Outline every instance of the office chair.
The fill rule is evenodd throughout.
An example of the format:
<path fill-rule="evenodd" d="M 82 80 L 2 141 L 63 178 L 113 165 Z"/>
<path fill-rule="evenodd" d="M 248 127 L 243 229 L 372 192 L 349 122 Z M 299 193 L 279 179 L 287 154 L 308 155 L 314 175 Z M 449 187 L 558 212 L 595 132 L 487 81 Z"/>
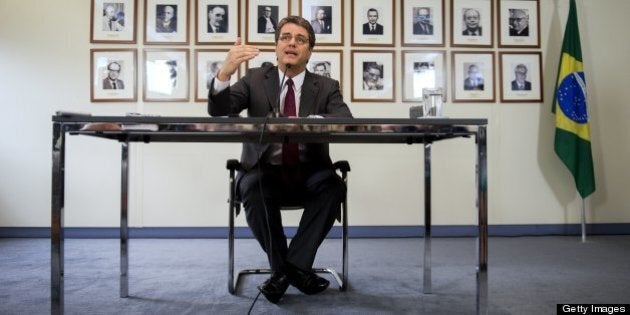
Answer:
<path fill-rule="evenodd" d="M 229 219 L 228 242 L 228 289 L 231 294 L 235 294 L 241 276 L 256 274 L 270 274 L 273 272 L 268 268 L 244 269 L 239 271 L 235 278 L 234 265 L 234 221 L 236 216 L 240 213 L 241 205 L 241 201 L 236 199 L 236 180 L 235 175 L 237 171 L 241 170 L 241 165 L 239 161 L 235 159 L 229 159 L 226 166 L 229 171 Z M 342 273 L 340 274 L 332 268 L 313 268 L 312 271 L 316 273 L 327 273 L 333 276 L 339 286 L 339 291 L 345 291 L 347 287 L 348 275 L 348 235 L 347 231 L 348 227 L 347 214 L 347 192 L 342 203 L 341 224 L 342 222 Z M 334 162 L 333 167 L 341 173 L 341 177 L 347 188 L 347 174 L 350 170 L 349 163 L 345 160 Z M 304 207 L 291 205 L 293 206 L 282 206 L 280 210 L 297 210 Z"/>

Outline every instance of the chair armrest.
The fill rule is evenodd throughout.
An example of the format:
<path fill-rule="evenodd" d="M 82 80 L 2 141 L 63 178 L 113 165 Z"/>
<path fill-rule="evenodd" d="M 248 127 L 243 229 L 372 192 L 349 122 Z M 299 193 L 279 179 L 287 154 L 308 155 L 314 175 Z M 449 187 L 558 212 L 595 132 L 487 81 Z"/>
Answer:
<path fill-rule="evenodd" d="M 228 161 L 227 159 L 226 167 L 227 169 L 233 171 L 237 170 L 241 170 L 241 166 L 242 168 L 240 161 L 236 159 L 229 159 Z"/>
<path fill-rule="evenodd" d="M 348 161 L 346 160 L 341 160 L 334 163 L 333 166 L 335 169 L 345 173 L 349 172 L 351 169 Z"/>

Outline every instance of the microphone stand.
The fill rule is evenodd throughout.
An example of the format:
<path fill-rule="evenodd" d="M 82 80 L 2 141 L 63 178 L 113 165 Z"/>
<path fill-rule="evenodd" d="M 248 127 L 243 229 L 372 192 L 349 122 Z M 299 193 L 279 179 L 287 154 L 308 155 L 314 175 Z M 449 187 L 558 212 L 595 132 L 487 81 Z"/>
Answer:
<path fill-rule="evenodd" d="M 281 117 L 280 104 L 282 91 L 287 72 L 288 72 L 291 67 L 291 65 L 286 63 L 285 67 L 285 71 L 283 72 L 283 76 L 281 81 L 279 87 L 277 102 L 277 103 L 272 116 L 276 118 Z"/>

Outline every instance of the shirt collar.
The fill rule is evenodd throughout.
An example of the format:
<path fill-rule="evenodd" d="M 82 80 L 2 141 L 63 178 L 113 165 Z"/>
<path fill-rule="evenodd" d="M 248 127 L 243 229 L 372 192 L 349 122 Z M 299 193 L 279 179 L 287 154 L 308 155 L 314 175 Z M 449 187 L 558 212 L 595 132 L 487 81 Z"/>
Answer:
<path fill-rule="evenodd" d="M 305 78 L 306 70 L 303 70 L 302 72 L 298 74 L 291 78 L 293 80 L 294 84 L 295 90 L 300 90 Z M 282 82 L 282 79 L 284 75 L 284 74 L 278 67 L 279 82 Z M 285 82 L 290 78 L 286 77 L 284 82 L 283 85 L 287 83 Z"/>

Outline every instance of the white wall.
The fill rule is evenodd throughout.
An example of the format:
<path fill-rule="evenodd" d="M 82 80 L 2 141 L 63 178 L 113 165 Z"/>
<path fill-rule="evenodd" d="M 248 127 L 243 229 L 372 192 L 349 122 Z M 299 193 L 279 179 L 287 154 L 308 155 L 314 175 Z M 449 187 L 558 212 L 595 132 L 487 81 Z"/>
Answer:
<path fill-rule="evenodd" d="M 0 151 L 0 227 L 27 227 L 48 226 L 50 221 L 51 161 L 51 115 L 57 110 L 85 111 L 98 115 L 123 115 L 128 112 L 140 112 L 170 116 L 206 116 L 206 105 L 202 103 L 89 103 L 90 48 L 137 47 L 141 57 L 142 26 L 135 45 L 89 44 L 89 24 L 90 0 L 0 0 L 0 70 L 1 127 Z M 489 224 L 578 223 L 580 202 L 575 192 L 571 176 L 553 152 L 553 118 L 550 107 L 568 5 L 566 0 L 540 0 L 545 103 L 446 104 L 446 115 L 452 117 L 480 117 L 489 119 Z M 628 80 L 630 44 L 623 32 L 630 1 L 622 0 L 592 1 L 578 0 L 578 9 L 588 87 L 597 190 L 589 200 L 588 221 L 596 223 L 630 222 L 630 203 L 627 198 L 630 185 L 630 128 L 627 122 L 630 117 Z M 227 185 L 224 164 L 226 159 L 239 156 L 240 146 L 236 144 L 138 144 L 132 146 L 131 203 L 131 226 L 225 226 L 227 221 Z M 331 147 L 334 159 L 349 159 L 352 165 L 349 197 L 352 225 L 403 225 L 422 224 L 422 151 L 420 146 L 394 145 L 336 144 Z M 120 170 L 120 145 L 112 141 L 72 136 L 68 138 L 66 184 L 66 226 L 101 227 L 118 225 Z M 434 144 L 434 225 L 475 224 L 474 145 L 469 138 Z M 401 103 L 401 84 L 397 84 L 397 103 L 372 104 L 348 102 L 355 117 L 406 117 L 411 103 Z M 350 0 L 345 0 L 344 86 L 350 87 Z M 400 60 L 400 36 L 396 35 L 396 57 Z M 297 13 L 300 1 L 292 0 L 292 12 Z M 286 222 L 296 225 L 298 217 L 292 216 Z M 143 1 L 139 1 L 139 12 L 143 12 Z M 400 1 L 396 1 L 396 10 L 400 12 Z M 402 81 L 398 70 L 396 81 Z M 446 0 L 447 13 L 451 2 Z"/>

